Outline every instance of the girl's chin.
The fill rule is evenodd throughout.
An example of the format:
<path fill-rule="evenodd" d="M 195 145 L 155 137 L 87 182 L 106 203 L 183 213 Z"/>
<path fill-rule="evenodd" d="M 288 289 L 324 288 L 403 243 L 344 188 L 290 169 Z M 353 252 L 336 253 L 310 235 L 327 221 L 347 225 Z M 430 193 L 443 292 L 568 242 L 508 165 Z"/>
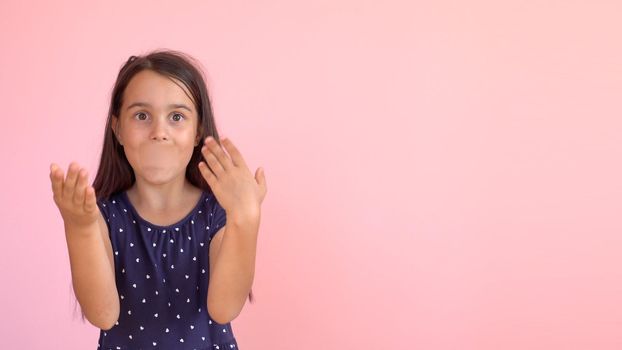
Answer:
<path fill-rule="evenodd" d="M 177 176 L 170 168 L 166 169 L 158 167 L 143 167 L 138 175 L 144 180 L 150 183 L 157 184 L 161 184 L 169 182 L 175 179 Z"/>

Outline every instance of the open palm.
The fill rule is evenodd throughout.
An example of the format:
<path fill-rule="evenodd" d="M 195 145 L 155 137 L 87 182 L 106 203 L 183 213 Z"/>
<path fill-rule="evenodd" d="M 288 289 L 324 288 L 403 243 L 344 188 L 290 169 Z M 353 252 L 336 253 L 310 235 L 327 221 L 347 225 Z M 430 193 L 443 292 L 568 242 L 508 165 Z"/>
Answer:
<path fill-rule="evenodd" d="M 262 167 L 258 168 L 253 176 L 240 152 L 228 138 L 223 138 L 222 143 L 223 149 L 213 137 L 207 137 L 202 152 L 206 161 L 198 163 L 201 173 L 209 185 L 220 204 L 229 215 L 233 212 L 244 215 L 255 215 L 259 213 L 261 204 L 267 192 L 266 178 Z"/>

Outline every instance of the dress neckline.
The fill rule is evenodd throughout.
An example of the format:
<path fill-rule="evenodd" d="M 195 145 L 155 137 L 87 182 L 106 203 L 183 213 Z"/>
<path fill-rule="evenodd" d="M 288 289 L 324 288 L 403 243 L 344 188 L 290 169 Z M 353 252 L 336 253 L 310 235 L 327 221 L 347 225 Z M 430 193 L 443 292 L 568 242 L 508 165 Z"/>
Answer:
<path fill-rule="evenodd" d="M 191 211 L 187 214 L 180 220 L 170 225 L 163 226 L 152 223 L 140 216 L 133 204 L 131 202 L 125 190 L 121 192 L 121 197 L 138 221 L 145 225 L 154 229 L 167 230 L 177 228 L 181 226 L 187 222 L 199 210 L 204 201 L 207 194 L 206 191 L 202 191 L 200 198 Z"/>

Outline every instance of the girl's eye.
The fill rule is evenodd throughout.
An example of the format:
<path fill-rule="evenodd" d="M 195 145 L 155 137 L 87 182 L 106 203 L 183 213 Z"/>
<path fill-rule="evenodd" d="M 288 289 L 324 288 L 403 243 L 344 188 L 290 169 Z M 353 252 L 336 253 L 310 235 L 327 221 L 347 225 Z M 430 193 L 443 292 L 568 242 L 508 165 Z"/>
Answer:
<path fill-rule="evenodd" d="M 180 121 L 183 119 L 185 119 L 185 117 L 183 114 L 179 113 L 175 113 L 172 117 L 174 121 Z M 134 115 L 141 121 L 145 120 L 147 115 L 145 113 L 141 112 L 140 112 Z M 145 116 L 145 118 L 143 118 L 140 116 Z M 179 116 L 179 118 L 176 117 Z"/>

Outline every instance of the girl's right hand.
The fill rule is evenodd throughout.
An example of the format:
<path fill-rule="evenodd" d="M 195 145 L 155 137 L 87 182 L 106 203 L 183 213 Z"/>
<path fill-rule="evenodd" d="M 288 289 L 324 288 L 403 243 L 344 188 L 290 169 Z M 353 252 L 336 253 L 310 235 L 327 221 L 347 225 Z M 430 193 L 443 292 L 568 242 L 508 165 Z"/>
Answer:
<path fill-rule="evenodd" d="M 96 202 L 95 191 L 93 187 L 88 185 L 88 170 L 81 168 L 77 163 L 73 162 L 69 165 L 66 179 L 64 179 L 63 170 L 53 162 L 50 166 L 50 177 L 52 185 L 53 195 L 54 200 L 66 225 L 71 225 L 81 227 L 85 227 L 97 224 L 98 217 L 100 214 Z"/>

